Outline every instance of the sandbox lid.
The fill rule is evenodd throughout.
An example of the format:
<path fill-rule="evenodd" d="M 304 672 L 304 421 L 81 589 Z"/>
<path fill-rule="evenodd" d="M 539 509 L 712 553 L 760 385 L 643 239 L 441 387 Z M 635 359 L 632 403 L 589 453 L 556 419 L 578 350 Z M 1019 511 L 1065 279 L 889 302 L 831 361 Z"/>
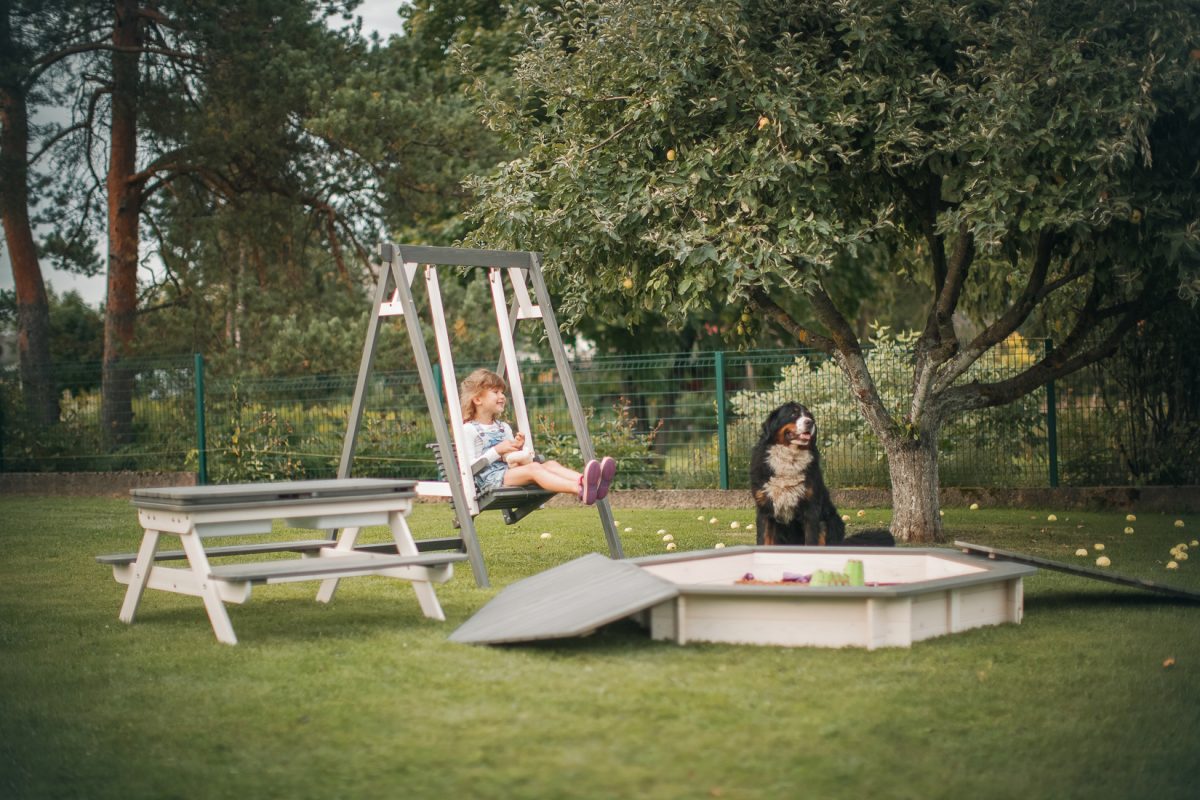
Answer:
<path fill-rule="evenodd" d="M 452 642 L 476 644 L 499 644 L 561 638 L 586 635 L 604 625 L 624 618 L 677 596 L 679 592 L 677 585 L 661 579 L 628 562 L 615 561 L 598 554 L 590 554 L 509 585 L 449 636 Z"/>
<path fill-rule="evenodd" d="M 974 556 L 985 556 L 991 559 L 1003 560 L 1062 572 L 1082 577 L 1108 582 L 1193 601 L 1200 601 L 1200 592 L 1193 590 L 1075 564 L 1071 564 L 1022 553 L 957 540 L 953 543 L 964 552 Z"/>

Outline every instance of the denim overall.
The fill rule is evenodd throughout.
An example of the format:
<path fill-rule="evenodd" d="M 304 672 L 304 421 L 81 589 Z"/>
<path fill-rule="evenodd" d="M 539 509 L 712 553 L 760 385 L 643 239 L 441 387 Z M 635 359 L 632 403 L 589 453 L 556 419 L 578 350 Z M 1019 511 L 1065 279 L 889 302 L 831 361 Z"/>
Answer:
<path fill-rule="evenodd" d="M 509 467 L 502 457 L 486 467 L 475 476 L 475 484 L 478 492 L 503 486 L 504 475 Z M 484 430 L 480 423 L 470 423 L 483 441 L 481 454 L 494 447 L 506 439 L 505 432 L 501 429 L 490 431 Z"/>

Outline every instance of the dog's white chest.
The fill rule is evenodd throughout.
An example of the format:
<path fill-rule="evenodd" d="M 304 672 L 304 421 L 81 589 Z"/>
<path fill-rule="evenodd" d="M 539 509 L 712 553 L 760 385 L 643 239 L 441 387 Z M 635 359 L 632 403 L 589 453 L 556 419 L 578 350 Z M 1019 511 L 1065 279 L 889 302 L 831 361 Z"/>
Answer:
<path fill-rule="evenodd" d="M 774 445 L 767 451 L 767 462 L 772 472 L 772 476 L 766 483 L 764 490 L 774 507 L 774 516 L 780 522 L 786 523 L 792 520 L 800 503 L 806 500 L 809 492 L 806 483 L 807 470 L 813 459 L 811 450 L 793 448 L 786 445 Z"/>

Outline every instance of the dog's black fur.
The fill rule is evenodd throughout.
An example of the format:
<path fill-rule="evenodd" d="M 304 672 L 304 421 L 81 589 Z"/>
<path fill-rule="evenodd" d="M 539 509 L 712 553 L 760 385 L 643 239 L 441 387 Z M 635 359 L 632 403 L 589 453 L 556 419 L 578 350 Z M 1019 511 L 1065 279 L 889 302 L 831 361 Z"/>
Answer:
<path fill-rule="evenodd" d="M 883 529 L 865 531 L 846 538 L 844 524 L 824 482 L 815 438 L 816 424 L 811 412 L 800 403 L 788 402 L 772 411 L 762 426 L 762 435 L 751 452 L 750 475 L 751 489 L 757 509 L 757 544 L 762 545 L 843 545 L 891 546 L 895 543 L 891 533 Z"/>

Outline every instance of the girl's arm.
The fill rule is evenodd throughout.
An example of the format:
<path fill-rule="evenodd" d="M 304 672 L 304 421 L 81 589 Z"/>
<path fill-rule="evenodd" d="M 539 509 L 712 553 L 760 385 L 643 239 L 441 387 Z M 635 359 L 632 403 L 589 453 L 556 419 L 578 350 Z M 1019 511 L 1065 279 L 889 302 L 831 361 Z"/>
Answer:
<path fill-rule="evenodd" d="M 473 465 L 482 457 L 489 465 L 499 459 L 500 455 L 494 447 L 485 449 L 484 446 L 485 442 L 481 428 L 477 423 L 468 422 L 466 426 L 468 433 L 466 443 L 468 450 L 468 462 Z M 478 467 L 475 471 L 482 468 Z"/>

